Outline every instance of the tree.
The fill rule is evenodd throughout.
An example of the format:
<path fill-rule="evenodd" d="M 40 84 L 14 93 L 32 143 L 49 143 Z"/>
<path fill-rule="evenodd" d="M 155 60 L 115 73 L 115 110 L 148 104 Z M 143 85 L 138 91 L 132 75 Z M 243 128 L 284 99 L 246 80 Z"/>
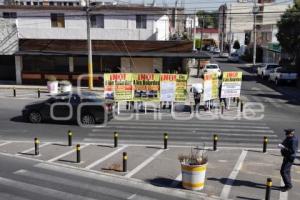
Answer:
<path fill-rule="evenodd" d="M 233 49 L 237 49 L 235 50 L 240 49 L 240 44 L 238 40 L 235 40 L 234 42 Z"/>
<path fill-rule="evenodd" d="M 278 29 L 277 38 L 283 50 L 291 55 L 293 60 L 296 62 L 296 65 L 300 65 L 300 36 L 299 38 L 300 32 L 300 0 L 295 0 L 293 6 L 286 10 L 286 12 L 281 16 L 281 20 L 277 22 Z"/>
<path fill-rule="evenodd" d="M 204 17 L 204 28 L 207 28 L 211 26 L 213 28 L 217 28 L 218 26 L 218 13 L 217 11 L 209 12 L 201 10 L 197 12 L 197 15 L 199 19 L 199 25 L 202 26 L 202 20 Z"/>

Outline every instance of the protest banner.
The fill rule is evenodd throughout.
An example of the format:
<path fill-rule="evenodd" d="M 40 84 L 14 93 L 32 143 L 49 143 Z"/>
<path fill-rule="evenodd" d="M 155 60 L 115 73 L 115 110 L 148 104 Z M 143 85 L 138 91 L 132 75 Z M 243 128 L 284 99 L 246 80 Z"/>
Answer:
<path fill-rule="evenodd" d="M 242 82 L 242 72 L 233 71 L 231 72 L 223 72 L 222 84 L 221 93 L 221 98 L 227 98 L 240 97 L 240 94 Z"/>
<path fill-rule="evenodd" d="M 203 100 L 206 101 L 218 98 L 218 75 L 215 73 L 211 73 L 213 74 L 204 74 L 204 89 Z"/>
<path fill-rule="evenodd" d="M 133 100 L 136 101 L 160 101 L 160 74 L 150 73 L 134 73 L 133 75 L 132 73 L 133 89 Z"/>
<path fill-rule="evenodd" d="M 104 74 L 104 95 L 106 99 L 112 99 L 118 101 L 120 101 L 131 100 L 133 95 L 132 92 L 132 74 L 130 73 L 113 73 L 109 74 Z"/>
<path fill-rule="evenodd" d="M 187 96 L 187 80 L 188 76 L 185 74 L 176 74 L 176 83 L 175 100 L 177 102 L 184 102 L 186 100 Z"/>
<path fill-rule="evenodd" d="M 176 80 L 177 74 L 160 74 L 160 101 L 164 101 L 171 102 L 175 101 L 176 82 Z"/>

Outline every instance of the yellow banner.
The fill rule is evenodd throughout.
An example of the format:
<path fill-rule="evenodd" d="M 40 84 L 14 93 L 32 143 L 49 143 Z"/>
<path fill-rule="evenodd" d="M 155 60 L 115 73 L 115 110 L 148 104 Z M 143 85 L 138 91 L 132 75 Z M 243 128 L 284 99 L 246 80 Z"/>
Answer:
<path fill-rule="evenodd" d="M 133 95 L 134 93 L 133 100 L 136 101 L 159 101 L 160 99 L 160 74 L 152 73 L 134 73 L 133 75 L 132 73 L 133 87 Z"/>
<path fill-rule="evenodd" d="M 185 74 L 176 74 L 176 83 L 175 100 L 177 102 L 184 102 L 186 100 L 187 94 L 187 80 L 188 76 Z"/>
<path fill-rule="evenodd" d="M 109 99 L 113 99 L 117 101 L 123 100 L 127 100 L 132 99 L 132 74 L 130 73 L 114 73 L 110 74 L 104 74 L 104 90 L 105 98 Z"/>

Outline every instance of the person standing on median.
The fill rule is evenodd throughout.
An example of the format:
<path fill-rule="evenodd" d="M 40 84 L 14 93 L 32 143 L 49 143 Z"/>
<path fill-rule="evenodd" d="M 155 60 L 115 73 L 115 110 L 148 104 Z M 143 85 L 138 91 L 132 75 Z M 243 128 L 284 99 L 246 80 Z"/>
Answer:
<path fill-rule="evenodd" d="M 283 157 L 283 160 L 280 172 L 281 175 L 285 186 L 281 187 L 281 191 L 284 192 L 285 192 L 291 189 L 292 188 L 291 175 L 291 168 L 294 162 L 298 148 L 298 139 L 295 135 L 294 133 L 294 129 L 286 129 L 285 131 L 286 137 L 284 141 L 280 144 L 278 145 L 281 149 L 281 153 Z"/>

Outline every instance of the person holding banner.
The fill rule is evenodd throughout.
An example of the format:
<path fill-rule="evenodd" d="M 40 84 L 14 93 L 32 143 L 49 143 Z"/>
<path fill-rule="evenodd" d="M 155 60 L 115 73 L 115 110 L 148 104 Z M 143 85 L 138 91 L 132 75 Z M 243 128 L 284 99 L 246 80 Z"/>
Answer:
<path fill-rule="evenodd" d="M 227 108 L 227 103 L 226 98 L 221 98 L 221 94 L 222 84 L 220 84 L 219 88 L 219 92 L 220 106 L 221 106 L 222 102 L 224 102 L 224 106 L 226 110 L 228 107 Z"/>

